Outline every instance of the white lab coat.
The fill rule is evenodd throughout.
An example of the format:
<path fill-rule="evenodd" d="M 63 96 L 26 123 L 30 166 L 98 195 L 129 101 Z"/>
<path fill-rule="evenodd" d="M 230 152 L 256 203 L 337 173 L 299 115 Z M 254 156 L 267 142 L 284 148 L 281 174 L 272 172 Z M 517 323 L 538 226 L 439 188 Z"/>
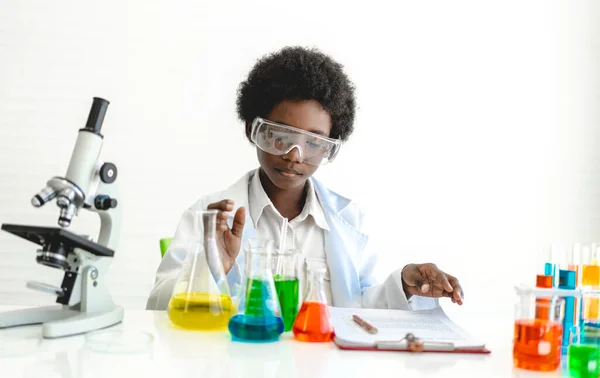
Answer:
<path fill-rule="evenodd" d="M 400 269 L 391 274 L 382 284 L 378 283 L 373 274 L 377 256 L 369 239 L 362 228 L 364 220 L 364 214 L 354 202 L 331 191 L 313 177 L 313 183 L 330 229 L 325 236 L 325 249 L 330 275 L 333 306 L 344 307 L 382 308 L 412 310 L 431 308 L 439 306 L 437 299 L 414 296 L 408 301 L 402 288 Z M 177 278 L 181 271 L 186 252 L 183 246 L 189 237 L 198 237 L 200 231 L 193 227 L 193 221 L 185 212 L 179 223 L 173 239 L 158 268 L 154 285 L 147 302 L 147 310 L 166 310 Z M 247 240 L 256 236 L 256 232 L 248 210 L 249 186 L 252 176 L 257 170 L 252 170 L 227 189 L 204 197 L 191 206 L 191 210 L 205 210 L 208 204 L 229 198 L 235 202 L 234 212 L 241 206 L 246 207 L 246 219 L 242 237 L 242 247 Z M 244 253 L 239 253 L 235 264 L 227 275 L 228 281 L 234 297 L 241 284 L 242 274 L 240 267 L 244 266 Z"/>

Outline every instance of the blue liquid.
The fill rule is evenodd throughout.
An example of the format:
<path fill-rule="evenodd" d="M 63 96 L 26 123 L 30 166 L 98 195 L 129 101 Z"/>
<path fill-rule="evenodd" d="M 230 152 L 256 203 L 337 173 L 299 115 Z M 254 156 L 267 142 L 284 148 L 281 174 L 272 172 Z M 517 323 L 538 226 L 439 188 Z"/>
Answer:
<path fill-rule="evenodd" d="M 276 341 L 284 330 L 284 324 L 281 318 L 273 316 L 264 317 L 260 316 L 244 315 L 237 314 L 230 319 L 228 327 L 233 339 L 239 341 L 253 341 L 257 342 Z"/>
<path fill-rule="evenodd" d="M 586 322 L 584 325 L 583 330 L 581 336 L 581 343 L 587 344 L 600 345 L 600 324 L 596 323 Z"/>
<path fill-rule="evenodd" d="M 575 298 L 571 296 L 572 297 L 565 297 L 565 311 L 563 321 L 563 331 L 562 354 L 567 354 L 570 343 L 570 330 L 575 324 Z M 558 289 L 572 290 L 576 289 L 576 273 L 573 271 L 559 269 L 559 276 Z"/>
<path fill-rule="evenodd" d="M 557 264 L 547 262 L 547 263 L 544 264 L 544 274 L 552 276 L 553 287 L 557 287 L 558 286 L 557 277 L 558 272 L 557 269 Z"/>

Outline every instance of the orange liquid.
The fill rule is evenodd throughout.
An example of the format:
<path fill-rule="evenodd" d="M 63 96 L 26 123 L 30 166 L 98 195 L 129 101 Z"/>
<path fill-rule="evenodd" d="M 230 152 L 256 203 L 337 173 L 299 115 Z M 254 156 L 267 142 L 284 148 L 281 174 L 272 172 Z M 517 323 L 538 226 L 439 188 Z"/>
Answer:
<path fill-rule="evenodd" d="M 330 315 L 327 305 L 319 302 L 304 302 L 297 316 L 292 330 L 295 338 L 300 341 L 311 342 L 330 342 L 333 338 L 333 328 L 330 322 Z"/>
<path fill-rule="evenodd" d="M 536 319 L 544 320 L 548 320 L 550 318 L 550 314 L 551 300 L 549 299 L 539 298 L 537 299 L 536 300 L 536 310 L 535 314 Z"/>
<path fill-rule="evenodd" d="M 544 371 L 554 371 L 560 366 L 562 336 L 563 332 L 562 328 L 562 324 L 556 322 L 534 319 L 524 319 L 515 321 L 513 347 L 513 359 L 515 367 L 531 370 Z"/>
<path fill-rule="evenodd" d="M 550 298 L 540 298 L 536 300 L 536 319 L 546 320 L 550 320 L 550 307 L 551 303 Z M 553 277 L 546 275 L 536 275 L 536 287 L 543 288 L 552 288 L 553 284 Z"/>

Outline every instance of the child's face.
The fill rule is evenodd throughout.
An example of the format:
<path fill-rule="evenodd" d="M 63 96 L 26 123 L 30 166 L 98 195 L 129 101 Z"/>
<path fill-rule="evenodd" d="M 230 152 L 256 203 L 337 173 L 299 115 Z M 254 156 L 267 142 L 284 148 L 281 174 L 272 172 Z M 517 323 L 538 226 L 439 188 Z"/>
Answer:
<path fill-rule="evenodd" d="M 285 100 L 274 107 L 272 111 L 266 117 L 268 120 L 326 136 L 330 136 L 331 126 L 331 118 L 329 114 L 318 102 L 313 100 L 305 101 L 299 101 Z M 257 148 L 258 159 L 263 170 L 274 185 L 281 189 L 290 189 L 305 185 L 306 180 L 312 176 L 318 167 L 301 162 L 300 156 L 297 148 L 293 148 L 288 154 L 280 156 L 269 154 Z"/>

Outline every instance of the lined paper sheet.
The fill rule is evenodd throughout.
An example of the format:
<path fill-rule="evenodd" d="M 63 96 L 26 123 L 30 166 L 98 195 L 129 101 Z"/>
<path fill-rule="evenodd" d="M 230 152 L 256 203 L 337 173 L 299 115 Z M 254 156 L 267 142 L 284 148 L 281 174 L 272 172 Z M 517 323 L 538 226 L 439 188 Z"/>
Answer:
<path fill-rule="evenodd" d="M 422 341 L 451 342 L 457 348 L 481 349 L 485 347 L 484 343 L 476 339 L 449 319 L 441 307 L 429 310 L 415 311 L 387 310 L 340 308 L 331 307 L 330 311 L 336 337 L 346 345 L 365 346 L 374 346 L 378 342 L 398 341 L 404 338 L 407 333 L 412 333 Z M 378 333 L 373 335 L 368 333 L 355 323 L 351 318 L 354 313 L 378 328 Z"/>

